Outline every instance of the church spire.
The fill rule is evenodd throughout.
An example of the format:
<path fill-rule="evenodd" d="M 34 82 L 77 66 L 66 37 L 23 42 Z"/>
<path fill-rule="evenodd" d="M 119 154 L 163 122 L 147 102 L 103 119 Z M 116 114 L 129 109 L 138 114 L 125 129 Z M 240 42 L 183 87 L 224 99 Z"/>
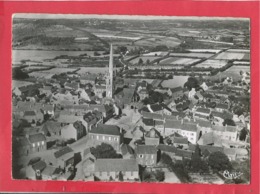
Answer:
<path fill-rule="evenodd" d="M 106 97 L 111 98 L 113 97 L 113 47 L 111 43 L 110 48 L 110 52 L 109 65 L 108 74 L 106 78 Z"/>

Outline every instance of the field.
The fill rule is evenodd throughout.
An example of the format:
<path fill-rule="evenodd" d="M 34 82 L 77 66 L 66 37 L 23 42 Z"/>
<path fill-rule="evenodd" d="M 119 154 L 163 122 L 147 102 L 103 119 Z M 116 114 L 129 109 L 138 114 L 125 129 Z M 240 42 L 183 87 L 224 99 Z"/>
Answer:
<path fill-rule="evenodd" d="M 249 60 L 250 56 L 250 54 L 248 53 L 241 52 L 237 52 L 225 51 L 227 52 L 223 52 L 214 57 L 215 59 L 230 60 Z"/>
<path fill-rule="evenodd" d="M 160 61 L 160 64 L 168 64 L 177 65 L 181 65 L 185 66 L 190 65 L 201 60 L 201 59 L 184 58 L 177 57 L 171 57 L 167 58 L 163 60 Z"/>
<path fill-rule="evenodd" d="M 199 52 L 204 53 L 217 53 L 221 51 L 222 50 L 214 49 L 189 49 L 188 51 L 192 52 L 196 52 L 201 53 Z"/>
<path fill-rule="evenodd" d="M 77 74 L 81 74 L 79 75 L 87 73 L 97 74 L 101 73 L 102 74 L 106 73 L 108 70 L 108 68 L 100 67 L 101 68 L 97 67 L 81 67 L 80 70 L 77 71 Z"/>
<path fill-rule="evenodd" d="M 207 60 L 194 66 L 195 67 L 204 68 L 208 68 L 210 67 L 215 68 L 219 68 L 224 67 L 227 63 L 227 61 L 225 60 Z"/>
<path fill-rule="evenodd" d="M 144 56 L 164 56 L 168 54 L 168 52 L 152 52 L 148 53 L 142 55 Z"/>
<path fill-rule="evenodd" d="M 55 68 L 53 69 L 52 69 L 44 71 L 33 72 L 29 74 L 30 76 L 40 78 L 44 77 L 46 78 L 50 78 L 54 75 L 58 75 L 64 73 L 72 72 L 77 70 L 78 69 L 70 68 Z"/>
<path fill-rule="evenodd" d="M 209 53 L 170 53 L 170 56 L 176 56 L 185 57 L 189 57 L 193 58 L 191 57 L 198 58 L 208 58 L 214 55 L 215 54 Z"/>
<path fill-rule="evenodd" d="M 12 50 L 12 63 L 21 63 L 22 59 L 23 60 L 40 61 L 41 62 L 44 60 L 49 59 L 53 59 L 56 57 L 63 55 L 74 56 L 78 56 L 82 54 L 84 54 L 93 55 L 94 51 L 54 51 L 36 50 Z"/>
<path fill-rule="evenodd" d="M 153 47 L 161 45 L 165 45 L 169 47 L 175 47 L 179 45 L 180 45 L 181 41 L 179 39 L 171 37 L 156 37 L 152 38 L 145 38 L 138 40 L 134 42 L 135 45 L 142 46 Z"/>
<path fill-rule="evenodd" d="M 183 87 L 184 83 L 187 82 L 189 76 L 174 76 L 174 78 L 173 79 L 165 80 L 161 83 L 162 87 L 167 88 L 172 88 L 179 87 L 179 86 Z"/>
<path fill-rule="evenodd" d="M 31 82 L 24 81 L 12 80 L 12 88 L 17 87 L 19 88 L 20 87 L 31 85 L 33 85 L 33 83 Z"/>
<path fill-rule="evenodd" d="M 138 57 L 133 59 L 129 61 L 131 64 L 137 64 L 141 58 L 141 60 L 142 60 L 144 64 L 148 62 L 150 63 L 157 59 L 161 58 L 160 57 L 150 56 L 145 57 L 147 56 L 141 56 L 143 57 Z"/>

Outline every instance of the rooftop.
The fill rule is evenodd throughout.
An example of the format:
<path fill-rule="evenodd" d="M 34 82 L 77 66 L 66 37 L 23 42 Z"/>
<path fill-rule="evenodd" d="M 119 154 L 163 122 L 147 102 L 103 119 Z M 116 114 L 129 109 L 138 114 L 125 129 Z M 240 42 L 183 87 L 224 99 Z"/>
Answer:
<path fill-rule="evenodd" d="M 95 163 L 95 171 L 98 172 L 120 172 L 139 171 L 138 164 L 136 160 L 134 159 L 97 159 Z"/>
<path fill-rule="evenodd" d="M 105 134 L 112 135 L 120 136 L 120 130 L 118 126 L 114 125 L 98 124 L 97 126 L 93 126 L 90 132 L 89 133 L 101 134 Z"/>
<path fill-rule="evenodd" d="M 55 152 L 54 153 L 55 158 L 59 158 L 64 155 L 68 153 L 73 152 L 72 148 L 71 148 L 67 146 L 65 147 L 64 147 L 61 149 Z"/>
<path fill-rule="evenodd" d="M 41 133 L 36 133 L 38 134 L 29 135 L 29 139 L 28 137 L 30 143 L 34 143 L 44 141 L 46 141 L 46 137 Z"/>
<path fill-rule="evenodd" d="M 135 148 L 137 149 L 135 150 L 137 154 L 156 154 L 157 152 L 157 150 L 155 146 L 151 145 L 139 145 Z"/>

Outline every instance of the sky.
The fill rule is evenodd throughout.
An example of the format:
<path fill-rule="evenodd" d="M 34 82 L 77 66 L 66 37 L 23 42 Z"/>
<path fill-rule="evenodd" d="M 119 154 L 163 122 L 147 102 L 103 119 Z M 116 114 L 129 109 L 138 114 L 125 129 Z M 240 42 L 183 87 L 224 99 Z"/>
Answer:
<path fill-rule="evenodd" d="M 180 20 L 184 19 L 195 20 L 199 19 L 202 20 L 249 20 L 246 18 L 218 17 L 194 17 L 186 16 L 188 17 L 176 16 L 144 16 L 130 15 L 132 16 L 126 15 L 98 15 L 78 14 L 32 14 L 24 13 L 20 13 L 18 14 L 14 14 L 13 17 L 17 18 L 21 18 L 40 19 L 87 19 L 91 18 L 104 19 L 118 19 L 125 20 L 129 19 L 134 20 L 151 20 L 170 19 L 176 19 Z"/>

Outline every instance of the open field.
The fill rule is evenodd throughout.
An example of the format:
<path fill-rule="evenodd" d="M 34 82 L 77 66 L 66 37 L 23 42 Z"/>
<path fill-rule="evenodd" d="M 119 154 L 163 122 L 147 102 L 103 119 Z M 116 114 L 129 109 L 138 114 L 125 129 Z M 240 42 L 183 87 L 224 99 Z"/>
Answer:
<path fill-rule="evenodd" d="M 170 53 L 170 56 L 174 56 L 179 57 L 177 56 L 182 57 L 187 57 L 202 58 L 208 58 L 214 55 L 215 54 L 209 53 L 201 53 L 203 52 L 199 53 L 194 53 L 190 52 L 192 53 Z"/>
<path fill-rule="evenodd" d="M 183 87 L 184 83 L 187 82 L 189 76 L 174 76 L 174 78 L 173 79 L 165 80 L 161 83 L 162 87 L 167 88 L 172 88 L 179 87 L 179 86 Z"/>
<path fill-rule="evenodd" d="M 35 84 L 34 83 L 25 81 L 16 80 L 12 80 L 12 88 L 17 87 L 19 88 L 20 87 L 31 85 Z"/>
<path fill-rule="evenodd" d="M 33 72 L 29 74 L 32 77 L 41 78 L 45 77 L 46 78 L 50 78 L 54 75 L 58 75 L 64 73 L 72 72 L 77 70 L 78 69 L 68 68 L 55 68 L 53 69 L 42 71 Z"/>
<path fill-rule="evenodd" d="M 224 67 L 227 63 L 227 61 L 225 60 L 207 60 L 205 61 L 194 66 L 194 67 L 205 68 L 211 68 L 209 67 L 215 68 L 219 68 Z"/>
<path fill-rule="evenodd" d="M 164 56 L 168 54 L 170 52 L 152 52 L 148 53 L 142 55 L 144 56 Z"/>
<path fill-rule="evenodd" d="M 222 50 L 216 49 L 189 49 L 188 51 L 192 52 L 196 52 L 201 53 L 199 52 L 206 53 L 217 53 L 221 51 Z"/>
<path fill-rule="evenodd" d="M 190 65 L 201 60 L 201 59 L 184 58 L 177 57 L 171 57 L 167 58 L 163 60 L 160 61 L 160 64 L 168 64 L 177 65 L 181 65 L 185 66 Z"/>
<path fill-rule="evenodd" d="M 63 55 L 74 56 L 78 56 L 82 54 L 84 54 L 93 55 L 94 51 L 59 51 L 35 50 L 12 50 L 12 63 L 19 63 L 23 60 L 40 61 L 42 61 L 48 59 L 53 59 L 56 57 Z"/>
<path fill-rule="evenodd" d="M 238 52 L 234 52 L 226 51 L 227 52 L 223 52 L 214 57 L 215 59 L 230 60 L 249 60 L 250 55 L 249 54 L 249 53 Z"/>
<path fill-rule="evenodd" d="M 175 47 L 179 45 L 180 45 L 181 41 L 179 39 L 172 37 L 154 37 L 152 38 L 146 38 L 138 40 L 134 42 L 136 44 L 134 45 L 144 46 L 153 47 L 161 45 L 167 45 L 169 47 Z"/>
<path fill-rule="evenodd" d="M 150 63 L 157 59 L 161 58 L 162 57 L 150 56 L 145 56 L 141 57 L 138 57 L 131 60 L 129 62 L 133 64 L 137 64 L 141 58 L 141 60 L 142 60 L 144 64 L 148 62 Z"/>
<path fill-rule="evenodd" d="M 105 74 L 108 70 L 108 68 L 100 67 L 80 67 L 80 70 L 77 71 L 77 74 L 81 74 L 79 75 L 87 73 L 97 74 L 102 73 L 100 74 Z"/>

